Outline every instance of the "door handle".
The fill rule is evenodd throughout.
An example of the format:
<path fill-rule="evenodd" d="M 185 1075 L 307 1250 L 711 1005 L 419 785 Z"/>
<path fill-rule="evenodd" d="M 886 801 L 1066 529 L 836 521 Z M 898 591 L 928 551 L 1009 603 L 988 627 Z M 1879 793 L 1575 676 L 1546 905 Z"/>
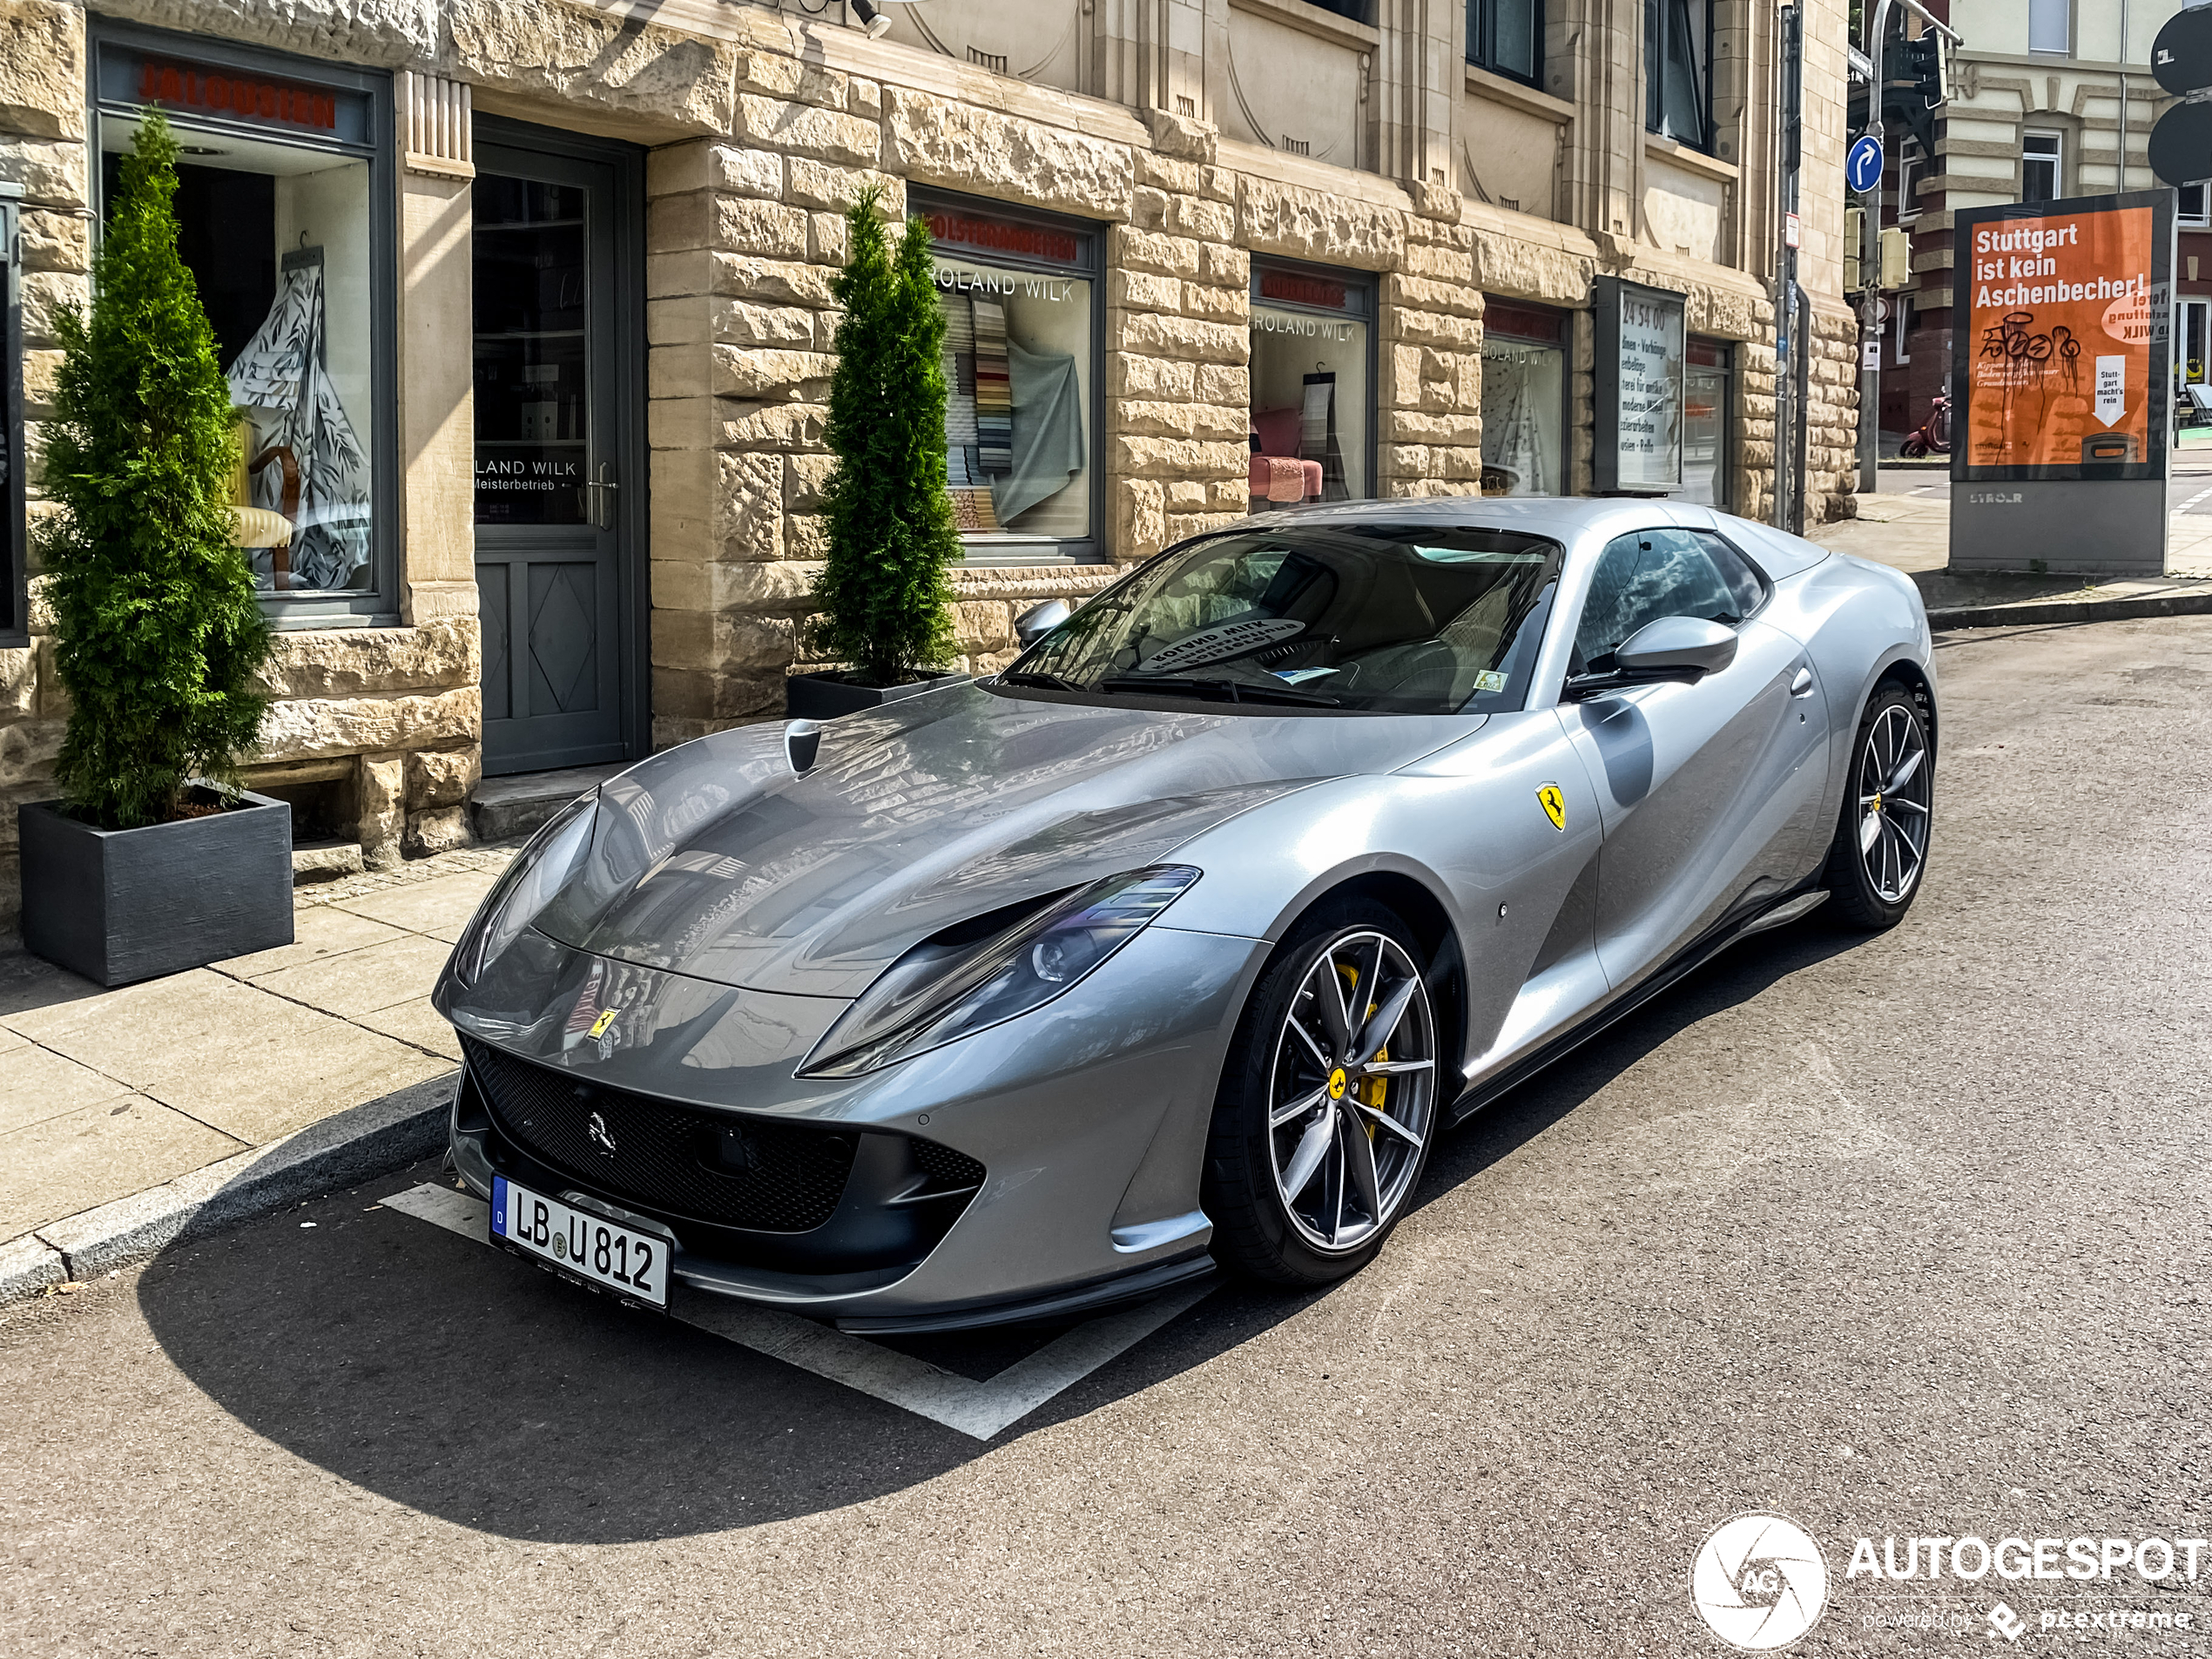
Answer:
<path fill-rule="evenodd" d="M 588 516 L 595 528 L 604 530 L 614 529 L 611 496 L 619 489 L 619 485 L 610 475 L 611 464 L 602 461 L 597 467 L 597 475 L 585 484 L 589 502 Z"/>
<path fill-rule="evenodd" d="M 1793 678 L 1790 690 L 1790 695 L 1794 698 L 1803 698 L 1811 695 L 1814 689 L 1814 678 L 1809 667 L 1801 666 Z"/>

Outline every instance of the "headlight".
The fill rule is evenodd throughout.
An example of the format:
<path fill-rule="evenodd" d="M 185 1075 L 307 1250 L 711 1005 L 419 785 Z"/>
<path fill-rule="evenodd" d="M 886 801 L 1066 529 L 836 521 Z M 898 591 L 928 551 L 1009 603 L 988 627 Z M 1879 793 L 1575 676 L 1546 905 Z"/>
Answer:
<path fill-rule="evenodd" d="M 597 802 L 597 789 L 569 804 L 539 830 L 509 865 L 462 935 L 453 958 L 454 972 L 462 985 L 470 984 L 559 894 L 590 846 Z"/>
<path fill-rule="evenodd" d="M 1069 990 L 1118 950 L 1200 877 L 1196 867 L 1152 867 L 1103 879 L 976 941 L 941 937 L 916 947 L 887 968 L 835 1022 L 799 1069 L 801 1076 L 849 1076 L 872 1071 L 1030 1011 Z"/>

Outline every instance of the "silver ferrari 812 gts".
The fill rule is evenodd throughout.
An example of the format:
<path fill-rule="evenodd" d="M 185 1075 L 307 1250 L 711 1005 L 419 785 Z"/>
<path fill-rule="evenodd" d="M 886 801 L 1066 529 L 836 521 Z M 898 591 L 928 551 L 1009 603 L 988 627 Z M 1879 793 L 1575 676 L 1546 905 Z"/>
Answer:
<path fill-rule="evenodd" d="M 1929 628 L 1914 585 L 1900 574 L 1709 509 L 1649 501 L 1468 500 L 1355 503 L 1260 516 L 1162 552 L 1082 605 L 1024 617 L 1027 647 L 1013 665 L 828 722 L 738 728 L 657 754 L 566 807 L 514 860 L 460 942 L 435 995 L 467 1056 L 451 1121 L 452 1155 L 508 1247 L 637 1304 L 710 1292 L 781 1305 L 859 1331 L 925 1331 L 1059 1317 L 1150 1292 L 1218 1265 L 1284 1287 L 1319 1285 L 1356 1270 L 1381 1248 L 1444 1131 L 1737 939 L 1813 911 L 1851 929 L 1891 927 L 1912 902 L 1929 853 L 1937 724 Z"/>

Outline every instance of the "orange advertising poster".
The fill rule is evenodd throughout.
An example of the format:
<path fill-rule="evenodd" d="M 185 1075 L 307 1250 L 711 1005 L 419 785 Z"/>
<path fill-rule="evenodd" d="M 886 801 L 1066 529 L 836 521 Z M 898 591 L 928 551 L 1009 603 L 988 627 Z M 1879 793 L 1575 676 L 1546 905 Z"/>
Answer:
<path fill-rule="evenodd" d="M 1973 226 L 1967 334 L 1959 342 L 1966 382 L 1966 463 L 1968 468 L 2078 468 L 2085 462 L 2141 462 L 2151 457 L 2151 405 L 2155 392 L 2150 303 L 2155 232 L 2155 209 L 2147 205 L 2071 210 L 1989 220 Z"/>

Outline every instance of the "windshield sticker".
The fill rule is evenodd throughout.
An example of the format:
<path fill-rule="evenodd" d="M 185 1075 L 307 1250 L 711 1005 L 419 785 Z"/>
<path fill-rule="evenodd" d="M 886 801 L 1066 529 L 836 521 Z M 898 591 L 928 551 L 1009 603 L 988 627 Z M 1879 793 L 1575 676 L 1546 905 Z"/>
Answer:
<path fill-rule="evenodd" d="M 1252 619 L 1225 624 L 1185 636 L 1137 664 L 1135 671 L 1141 674 L 1164 674 L 1193 667 L 1225 661 L 1305 633 L 1306 624 L 1288 617 Z"/>
<path fill-rule="evenodd" d="M 1490 671 L 1477 671 L 1474 678 L 1474 689 L 1480 692 L 1501 692 L 1507 688 L 1507 676 L 1504 673 Z"/>
<path fill-rule="evenodd" d="M 1277 678 L 1290 685 L 1296 685 L 1310 680 L 1331 675 L 1339 671 L 1334 667 L 1310 667 L 1286 671 L 1271 671 Z"/>

